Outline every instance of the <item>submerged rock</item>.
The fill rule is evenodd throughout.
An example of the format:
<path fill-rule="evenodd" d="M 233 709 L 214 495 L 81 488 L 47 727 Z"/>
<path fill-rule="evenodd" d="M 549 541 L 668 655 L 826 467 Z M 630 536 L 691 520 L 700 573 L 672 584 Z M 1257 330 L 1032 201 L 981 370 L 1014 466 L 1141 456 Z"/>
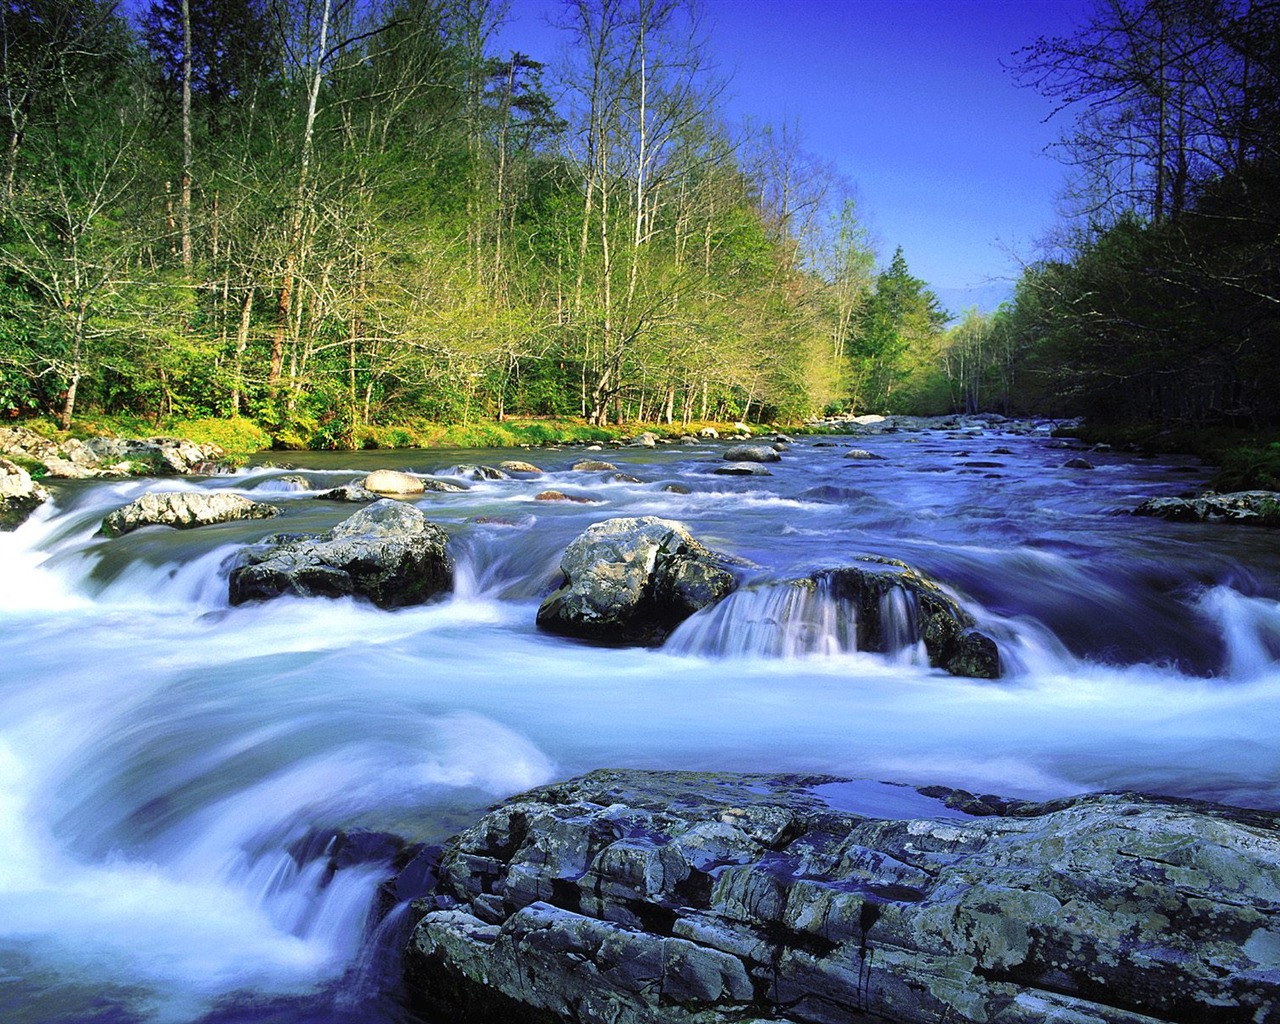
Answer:
<path fill-rule="evenodd" d="M 1188 499 L 1174 497 L 1149 499 L 1133 511 L 1133 515 L 1150 516 L 1178 521 L 1232 521 L 1272 527 L 1280 526 L 1280 492 L 1255 490 L 1220 494 L 1211 493 Z"/>
<path fill-rule="evenodd" d="M 544 630 L 585 639 L 617 643 L 660 643 L 675 626 L 699 609 L 720 600 L 735 588 L 738 580 L 726 567 L 728 559 L 705 548 L 678 522 L 649 516 L 637 518 L 617 518 L 594 524 L 567 546 L 561 561 L 564 583 L 538 608 L 537 625 Z"/>
<path fill-rule="evenodd" d="M 854 448 L 845 453 L 844 458 L 849 459 L 868 461 L 884 461 L 885 457 L 865 449 L 858 448 Z"/>
<path fill-rule="evenodd" d="M 387 497 L 363 508 L 324 535 L 310 538 L 268 538 L 268 549 L 249 549 L 241 553 L 229 579 L 230 602 L 234 605 L 286 595 L 335 597 L 359 595 L 386 609 L 417 604 L 453 587 L 453 562 L 448 550 L 448 536 L 416 507 Z"/>
<path fill-rule="evenodd" d="M 49 497 L 48 492 L 39 484 L 34 481 L 26 469 L 7 459 L 0 457 L 0 530 L 13 530 L 28 518 L 33 511 Z"/>
<path fill-rule="evenodd" d="M 147 492 L 131 503 L 107 515 L 103 520 L 99 532 L 110 537 L 117 537 L 147 525 L 160 525 L 181 529 L 195 528 L 224 522 L 271 518 L 280 514 L 281 509 L 273 505 L 254 501 L 228 492 Z"/>
<path fill-rule="evenodd" d="M 826 795 L 850 783 L 823 777 L 601 771 L 512 798 L 445 846 L 434 894 L 413 904 L 418 919 L 405 954 L 405 979 L 413 996 L 446 1019 L 595 1024 L 721 1024 L 766 1019 L 808 1024 L 854 1024 L 859 1021 L 1138 1024 L 1173 1021 L 1209 1024 L 1277 1020 L 1280 1000 L 1280 819 L 1274 814 L 1115 793 L 1038 804 L 987 802 L 984 817 L 940 816 L 881 818 L 836 809 Z"/>
<path fill-rule="evenodd" d="M 571 471 L 582 472 L 610 472 L 617 471 L 618 467 L 611 463 L 605 461 L 595 460 L 582 460 L 571 465 Z"/>

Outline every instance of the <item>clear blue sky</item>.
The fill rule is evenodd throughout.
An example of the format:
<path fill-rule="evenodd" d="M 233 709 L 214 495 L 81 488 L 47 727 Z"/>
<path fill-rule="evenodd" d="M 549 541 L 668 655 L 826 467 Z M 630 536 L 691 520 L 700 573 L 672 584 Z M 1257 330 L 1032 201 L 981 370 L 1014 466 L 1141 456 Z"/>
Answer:
<path fill-rule="evenodd" d="M 1018 273 L 1018 259 L 1035 256 L 1035 242 L 1056 223 L 1055 200 L 1063 182 L 1064 167 L 1042 152 L 1062 126 L 1043 122 L 1052 106 L 1032 90 L 1017 88 L 1000 63 L 1039 35 L 1068 34 L 1089 9 L 1089 0 L 702 0 L 713 58 L 731 78 L 725 103 L 730 117 L 799 124 L 809 150 L 832 163 L 857 186 L 865 221 L 875 233 L 884 262 L 900 244 L 913 274 L 929 282 L 953 311 L 969 300 L 991 306 L 991 282 L 1008 284 Z M 559 0 L 511 0 L 511 19 L 498 44 L 550 61 L 563 44 L 546 19 L 560 9 Z"/>

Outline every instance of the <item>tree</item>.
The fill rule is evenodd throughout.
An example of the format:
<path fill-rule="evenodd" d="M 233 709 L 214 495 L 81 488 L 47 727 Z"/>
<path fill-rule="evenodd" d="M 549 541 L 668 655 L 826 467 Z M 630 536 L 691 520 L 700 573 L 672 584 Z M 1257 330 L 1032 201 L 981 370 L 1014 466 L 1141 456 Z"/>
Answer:
<path fill-rule="evenodd" d="M 937 345 L 948 316 L 924 282 L 910 274 L 903 251 L 899 245 L 889 265 L 877 277 L 874 292 L 864 305 L 856 341 L 851 349 L 854 389 L 851 396 L 854 409 L 893 410 L 895 401 L 895 390 L 915 373 L 932 369 L 938 356 Z"/>

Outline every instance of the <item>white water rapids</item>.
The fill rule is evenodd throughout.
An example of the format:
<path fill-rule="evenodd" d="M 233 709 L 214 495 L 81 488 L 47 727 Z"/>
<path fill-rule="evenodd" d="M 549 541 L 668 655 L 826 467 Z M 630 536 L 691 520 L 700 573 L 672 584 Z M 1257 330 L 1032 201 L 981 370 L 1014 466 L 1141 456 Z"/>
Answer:
<path fill-rule="evenodd" d="M 296 456 L 297 469 L 252 468 L 224 478 L 57 484 L 54 501 L 0 544 L 0 1019 L 11 1024 L 402 1020 L 403 1012 L 376 990 L 360 960 L 372 901 L 386 864 L 355 865 L 332 876 L 288 851 L 313 832 L 360 826 L 436 842 L 471 821 L 477 809 L 524 788 L 602 766 L 817 772 L 1037 798 L 1119 787 L 1280 808 L 1280 537 L 1264 529 L 1216 524 L 1174 524 L 1120 515 L 1147 497 L 1195 490 L 1206 474 L 1182 460 L 1091 454 L 1096 470 L 1073 470 L 1048 438 L 980 434 L 931 432 L 858 439 L 884 462 L 843 459 L 845 448 L 800 441 L 763 477 L 717 477 L 722 445 L 602 453 L 641 484 L 569 469 L 579 451 L 518 452 L 548 470 L 544 477 L 474 482 L 464 494 L 426 494 L 418 504 L 450 533 L 460 570 L 454 595 L 431 605 L 385 613 L 355 600 L 289 599 L 229 608 L 226 575 L 237 550 L 273 532 L 323 530 L 356 510 L 314 496 L 380 465 L 446 476 L 463 459 L 494 465 L 510 453 L 393 452 Z M 534 615 L 565 545 L 592 521 L 651 513 L 682 521 L 706 545 L 752 562 L 754 587 L 695 617 L 661 650 L 597 648 L 535 631 Z M 866 554 L 901 558 L 939 579 L 1001 643 L 1008 675 L 997 683 L 957 678 L 930 668 L 909 638 L 890 656 L 855 652 L 832 609 L 767 585 Z M 111 541 L 95 534 L 103 515 L 150 489 L 231 489 L 284 507 L 282 518 L 183 531 L 152 527 Z M 595 499 L 593 504 L 534 501 L 548 487 Z"/>

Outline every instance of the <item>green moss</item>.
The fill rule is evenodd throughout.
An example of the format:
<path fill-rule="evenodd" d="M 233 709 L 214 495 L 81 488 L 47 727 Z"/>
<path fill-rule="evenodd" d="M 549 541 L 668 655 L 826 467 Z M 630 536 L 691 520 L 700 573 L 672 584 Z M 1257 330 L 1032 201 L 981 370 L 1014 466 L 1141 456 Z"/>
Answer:
<path fill-rule="evenodd" d="M 4 458 L 27 471 L 33 480 L 38 480 L 47 476 L 48 470 L 44 463 L 28 456 L 17 454 L 5 454 Z"/>

